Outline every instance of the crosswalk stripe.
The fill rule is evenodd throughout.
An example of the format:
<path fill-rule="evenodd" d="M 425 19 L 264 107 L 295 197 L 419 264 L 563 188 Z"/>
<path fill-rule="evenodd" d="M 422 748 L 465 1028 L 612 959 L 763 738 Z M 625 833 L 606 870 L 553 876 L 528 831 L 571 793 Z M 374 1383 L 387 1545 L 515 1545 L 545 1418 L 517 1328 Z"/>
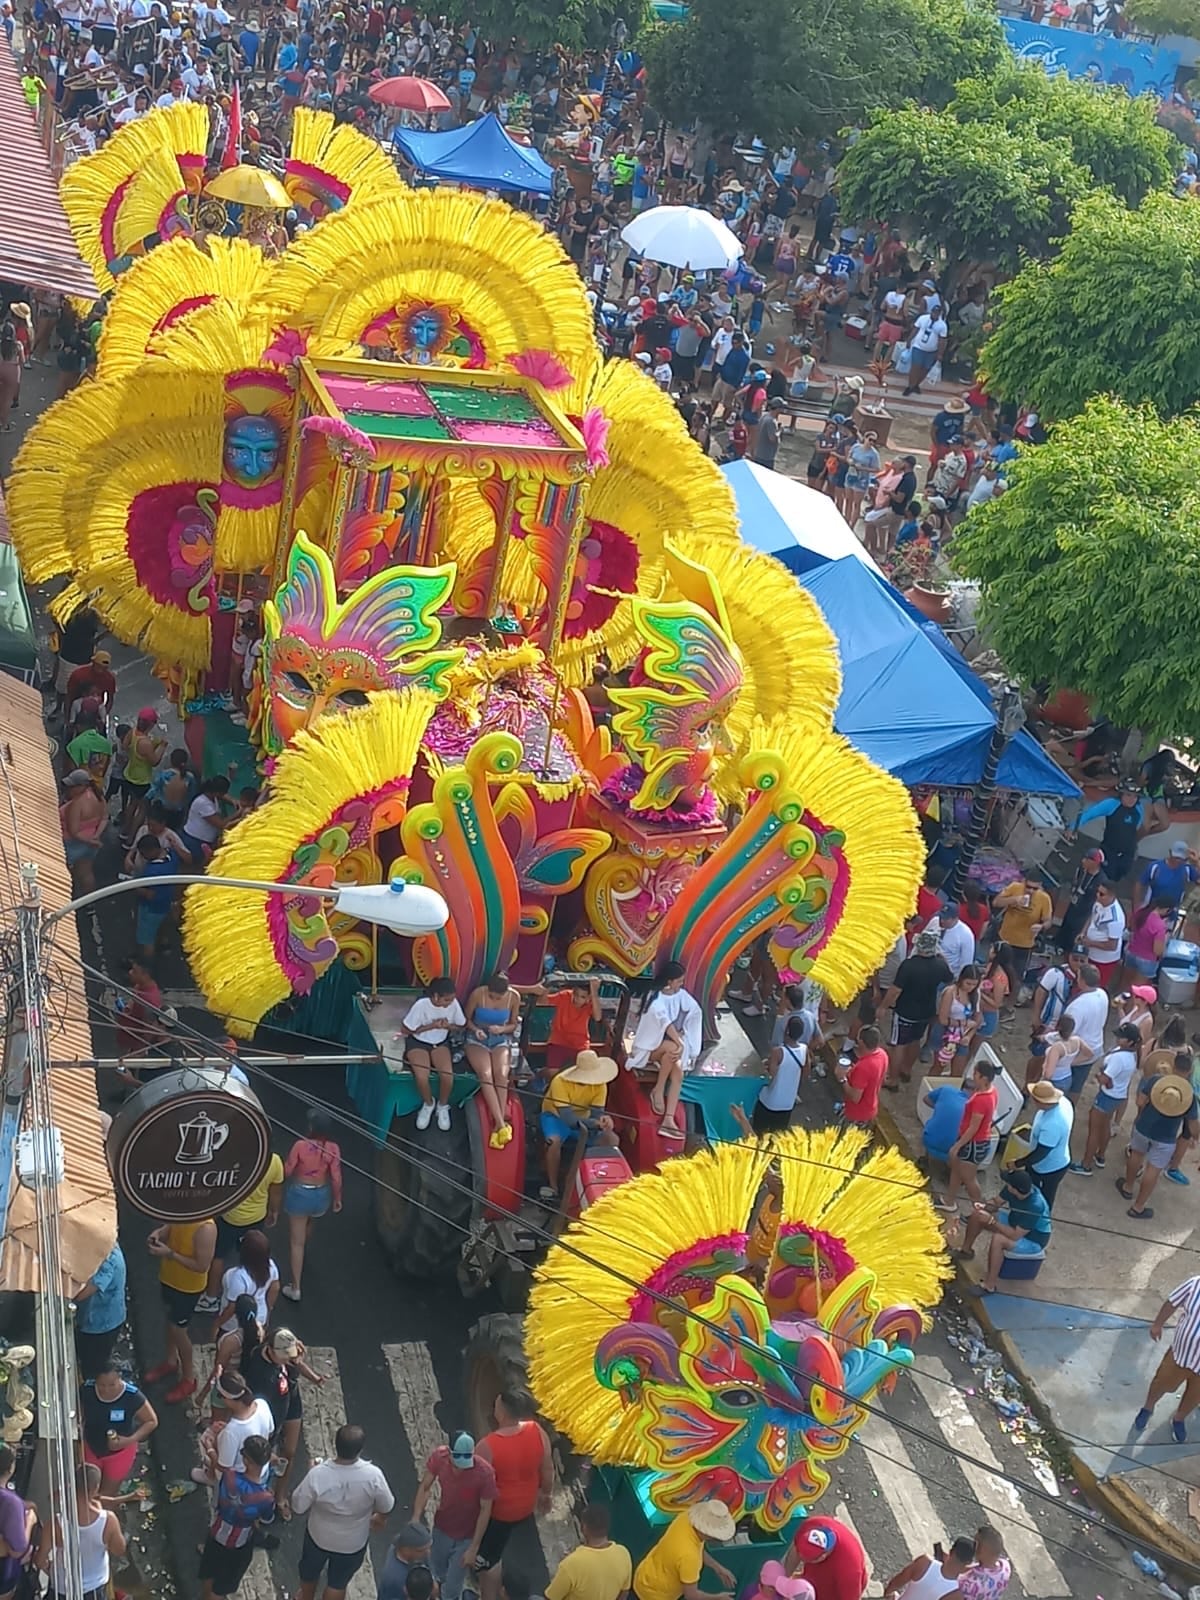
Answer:
<path fill-rule="evenodd" d="M 434 1372 L 427 1345 L 419 1341 L 399 1344 L 385 1344 L 381 1347 L 395 1394 L 403 1426 L 412 1454 L 417 1480 L 423 1476 L 426 1462 L 433 1451 L 446 1441 L 446 1433 L 439 1422 L 436 1409 L 441 1400 L 440 1386 Z M 435 1481 L 429 1497 L 430 1514 L 436 1510 L 440 1501 L 440 1485 Z"/>
<path fill-rule="evenodd" d="M 345 1403 L 335 1350 L 327 1347 L 308 1347 L 307 1358 L 310 1366 L 325 1379 L 323 1385 L 305 1385 L 302 1433 L 310 1461 L 332 1459 L 335 1454 L 335 1434 L 347 1418 Z M 362 1567 L 350 1582 L 346 1591 L 348 1600 L 375 1600 L 377 1586 L 369 1549 Z"/>
<path fill-rule="evenodd" d="M 418 1478 L 422 1477 L 426 1460 L 435 1447 L 446 1442 L 446 1432 L 438 1420 L 436 1409 L 441 1400 L 440 1387 L 433 1369 L 427 1345 L 419 1342 L 381 1346 L 395 1395 L 402 1425 L 410 1445 Z M 556 1472 L 549 1511 L 535 1520 L 547 1571 L 553 1573 L 561 1560 L 578 1542 L 573 1495 L 558 1479 Z M 436 1509 L 439 1488 L 435 1482 L 430 1498 L 430 1512 Z"/>
<path fill-rule="evenodd" d="M 866 1543 L 855 1524 L 845 1500 L 838 1500 L 834 1508 L 834 1516 L 854 1533 L 864 1550 L 868 1579 L 866 1594 L 869 1600 L 877 1600 L 883 1593 L 882 1583 L 876 1579 L 873 1561 Z"/>
<path fill-rule="evenodd" d="M 915 1468 L 897 1430 L 876 1411 L 869 1418 L 858 1437 L 863 1449 L 858 1454 L 874 1476 L 893 1515 L 910 1557 L 914 1558 L 930 1552 L 934 1541 L 942 1536 L 938 1532 L 941 1522 L 919 1474 Z"/>
<path fill-rule="evenodd" d="M 1015 1486 L 972 1462 L 960 1459 L 957 1464 L 982 1507 L 996 1513 L 1004 1541 L 1014 1568 L 1026 1593 L 1044 1600 L 1070 1596 L 1070 1590 L 1040 1534 L 1029 1520 L 1029 1513 Z M 944 1363 L 934 1355 L 923 1353 L 920 1366 L 913 1372 L 914 1381 L 948 1442 L 1000 1474 L 1002 1465 L 975 1420 Z"/>

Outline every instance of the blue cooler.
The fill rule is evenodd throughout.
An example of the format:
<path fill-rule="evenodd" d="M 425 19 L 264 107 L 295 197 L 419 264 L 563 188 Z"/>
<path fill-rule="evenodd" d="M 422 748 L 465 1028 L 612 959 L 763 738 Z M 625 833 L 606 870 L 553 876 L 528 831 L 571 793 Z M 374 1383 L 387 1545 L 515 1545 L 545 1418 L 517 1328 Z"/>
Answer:
<path fill-rule="evenodd" d="M 1195 1005 L 1198 984 L 1200 980 L 1200 945 L 1180 939 L 1168 940 L 1161 962 L 1157 979 L 1158 997 L 1160 1004 L 1179 1007 L 1191 1007 Z"/>

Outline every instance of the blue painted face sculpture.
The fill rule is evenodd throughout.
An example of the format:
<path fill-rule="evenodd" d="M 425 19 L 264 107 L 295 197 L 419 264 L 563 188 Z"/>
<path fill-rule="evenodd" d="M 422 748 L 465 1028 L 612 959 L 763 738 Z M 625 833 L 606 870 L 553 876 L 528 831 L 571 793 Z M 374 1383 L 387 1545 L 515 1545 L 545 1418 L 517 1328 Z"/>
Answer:
<path fill-rule="evenodd" d="M 250 414 L 236 419 L 227 424 L 224 451 L 225 472 L 237 483 L 245 487 L 253 487 L 263 483 L 274 473 L 279 463 L 281 448 L 280 430 L 272 419 Z"/>

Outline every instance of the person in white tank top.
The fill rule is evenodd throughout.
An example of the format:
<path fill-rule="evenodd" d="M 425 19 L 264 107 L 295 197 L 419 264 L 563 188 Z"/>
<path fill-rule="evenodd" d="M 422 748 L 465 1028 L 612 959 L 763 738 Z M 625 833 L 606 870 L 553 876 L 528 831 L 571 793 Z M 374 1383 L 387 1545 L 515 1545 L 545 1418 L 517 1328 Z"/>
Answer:
<path fill-rule="evenodd" d="M 126 1540 L 116 1516 L 100 1504 L 101 1473 L 97 1467 L 84 1462 L 76 1470 L 76 1503 L 82 1574 L 82 1600 L 106 1600 L 109 1588 L 111 1557 L 121 1557 L 126 1551 Z M 48 1539 L 37 1557 L 37 1564 L 50 1572 L 50 1600 L 65 1600 L 68 1590 L 60 1528 L 56 1519 L 48 1531 Z"/>
<path fill-rule="evenodd" d="M 949 1552 L 939 1561 L 940 1546 L 936 1547 L 934 1556 L 920 1555 L 887 1583 L 884 1589 L 884 1600 L 957 1600 L 959 1579 L 973 1564 L 975 1557 L 975 1542 L 968 1537 L 955 1540 Z"/>

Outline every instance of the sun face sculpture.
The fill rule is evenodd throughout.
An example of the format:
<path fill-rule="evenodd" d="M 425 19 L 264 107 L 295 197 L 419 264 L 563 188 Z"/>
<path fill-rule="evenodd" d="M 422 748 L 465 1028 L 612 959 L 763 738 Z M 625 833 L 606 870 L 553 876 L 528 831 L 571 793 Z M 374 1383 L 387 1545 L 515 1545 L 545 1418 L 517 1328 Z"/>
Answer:
<path fill-rule="evenodd" d="M 950 1272 L 935 1214 L 915 1168 L 891 1150 L 867 1153 L 868 1139 L 860 1130 L 797 1131 L 751 1145 L 722 1145 L 605 1193 L 569 1230 L 538 1271 L 525 1333 L 533 1390 L 543 1413 L 592 1459 L 648 1472 L 645 1494 L 667 1514 L 712 1497 L 775 1533 L 817 1500 L 829 1482 L 827 1463 L 844 1453 L 875 1395 L 889 1388 L 912 1361 L 912 1348 Z"/>

